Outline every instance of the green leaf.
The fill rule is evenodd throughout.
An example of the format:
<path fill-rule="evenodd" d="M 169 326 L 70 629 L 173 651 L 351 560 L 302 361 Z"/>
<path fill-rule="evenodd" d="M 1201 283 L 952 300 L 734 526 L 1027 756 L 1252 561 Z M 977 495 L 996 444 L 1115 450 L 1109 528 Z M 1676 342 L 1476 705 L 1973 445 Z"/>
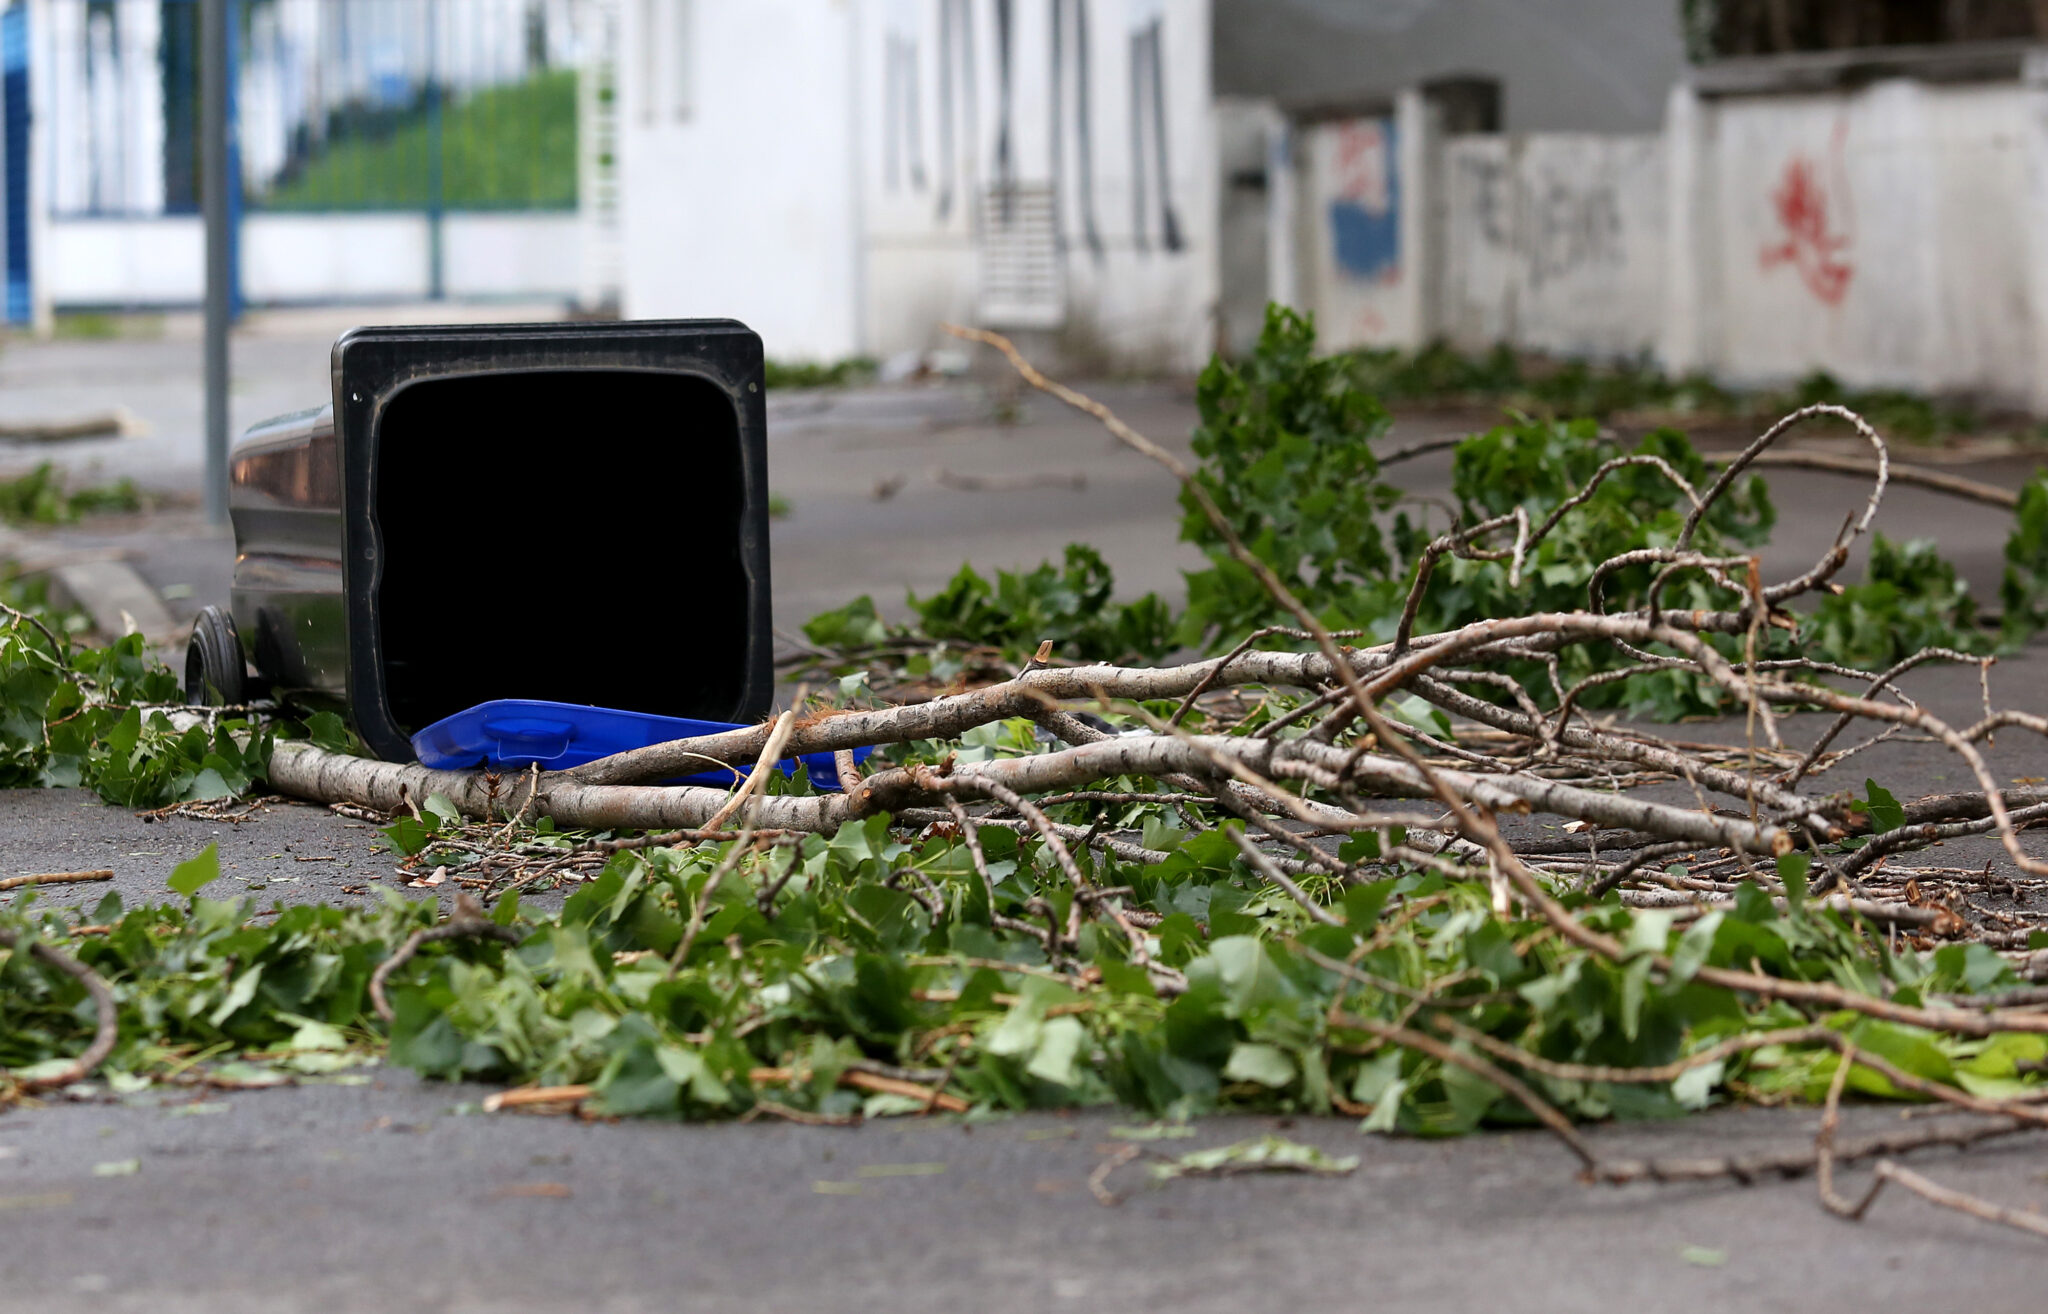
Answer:
<path fill-rule="evenodd" d="M 1641 1013 L 1646 998 L 1649 978 L 1655 959 L 1646 954 L 1631 961 L 1623 970 L 1619 1018 L 1624 1038 L 1633 1043 L 1639 1039 Z"/>
<path fill-rule="evenodd" d="M 1347 925 L 1354 933 L 1364 933 L 1377 923 L 1382 909 L 1397 883 L 1395 877 L 1347 887 L 1343 896 L 1343 913 Z M 1376 837 L 1367 832 L 1358 832 L 1352 839 L 1373 839 L 1373 858 L 1378 856 Z"/>
<path fill-rule="evenodd" d="M 731 1101 L 730 1091 L 712 1072 L 700 1051 L 666 1043 L 657 1047 L 655 1057 L 662 1071 L 680 1088 L 687 1090 L 691 1098 L 705 1105 L 720 1106 Z"/>
<path fill-rule="evenodd" d="M 1630 956 L 1663 954 L 1668 946 L 1671 927 L 1676 919 L 1676 911 L 1669 909 L 1642 909 L 1633 912 L 1629 933 L 1623 945 L 1624 951 Z"/>
<path fill-rule="evenodd" d="M 1726 1061 L 1719 1060 L 1687 1069 L 1674 1079 L 1671 1086 L 1671 1094 L 1681 1107 L 1688 1110 L 1698 1110 L 1707 1107 L 1715 1090 L 1720 1084 L 1726 1072 Z"/>
<path fill-rule="evenodd" d="M 327 1023 L 308 1018 L 297 1019 L 299 1026 L 285 1046 L 296 1051 L 339 1051 L 347 1048 L 347 1040 L 339 1028 Z M 280 1014 L 288 1020 L 292 1020 L 286 1015 Z"/>
<path fill-rule="evenodd" d="M 1294 1062 L 1283 1050 L 1274 1045 L 1251 1042 L 1239 1042 L 1233 1049 L 1222 1073 L 1225 1080 L 1252 1082 L 1278 1089 L 1291 1084 L 1299 1073 Z"/>
<path fill-rule="evenodd" d="M 465 1041 L 457 1020 L 433 1002 L 425 990 L 410 989 L 397 992 L 392 1000 L 395 1016 L 391 1027 L 389 1055 L 393 1063 L 430 1075 L 456 1079 L 464 1075 Z"/>
<path fill-rule="evenodd" d="M 1465 953 L 1471 965 L 1502 984 L 1522 974 L 1522 961 L 1514 950 L 1514 934 L 1498 920 L 1487 918 L 1465 936 Z"/>
<path fill-rule="evenodd" d="M 662 1061 L 653 1041 L 642 1038 L 631 1043 L 614 1055 L 596 1082 L 592 1101 L 595 1111 L 620 1116 L 672 1115 L 678 1112 L 682 1085 Z"/>
<path fill-rule="evenodd" d="M 2037 1068 L 2048 1056 L 2048 1036 L 2037 1033 L 2003 1033 L 1990 1039 L 1982 1051 L 1962 1066 L 1959 1073 L 1991 1078 L 2013 1077 L 2019 1074 L 2021 1063 Z"/>
<path fill-rule="evenodd" d="M 1998 952 L 1981 943 L 1945 945 L 1932 956 L 1936 972 L 1962 991 L 1973 994 L 1986 992 L 1994 988 L 2018 985 L 2018 980 L 2011 966 Z"/>
<path fill-rule="evenodd" d="M 293 1081 L 291 1076 L 265 1063 L 231 1061 L 211 1068 L 210 1076 L 225 1084 L 242 1088 L 264 1088 L 288 1085 Z"/>
<path fill-rule="evenodd" d="M 1776 863 L 1777 872 L 1786 889 L 1788 907 L 1796 914 L 1804 908 L 1808 887 L 1807 877 L 1812 861 L 1811 854 L 1794 851 L 1779 857 Z"/>
<path fill-rule="evenodd" d="M 1120 1139 L 1144 1142 L 1189 1138 L 1195 1135 L 1195 1128 L 1185 1123 L 1156 1122 L 1143 1126 L 1113 1126 L 1107 1129 L 1110 1136 Z"/>
<path fill-rule="evenodd" d="M 264 964 L 258 963 L 239 974 L 220 1004 L 216 1006 L 208 1020 L 212 1026 L 219 1027 L 253 1001 L 264 972 Z"/>
<path fill-rule="evenodd" d="M 400 816 L 390 826 L 382 828 L 382 833 L 391 840 L 394 848 L 402 855 L 411 856 L 423 852 L 438 832 L 438 818 L 422 821 L 409 816 Z"/>
<path fill-rule="evenodd" d="M 936 1161 L 925 1162 L 881 1163 L 863 1165 L 856 1170 L 855 1177 L 862 1179 L 880 1179 L 906 1177 L 923 1177 L 941 1175 L 947 1171 L 948 1163 Z"/>
<path fill-rule="evenodd" d="M 1250 1172 L 1292 1172 L 1319 1175 L 1345 1175 L 1355 1171 L 1360 1161 L 1357 1156 L 1332 1156 L 1316 1147 L 1269 1135 L 1213 1149 L 1191 1151 L 1150 1167 L 1153 1178 L 1164 1181 L 1184 1176 L 1216 1176 Z"/>
<path fill-rule="evenodd" d="M 167 883 L 173 892 L 190 897 L 197 894 L 199 890 L 220 877 L 217 843 L 210 843 L 199 854 L 176 865 Z"/>
<path fill-rule="evenodd" d="M 329 711 L 314 712 L 306 720 L 307 739 L 317 747 L 330 752 L 347 754 L 355 749 L 354 738 L 345 721 L 336 713 Z"/>
<path fill-rule="evenodd" d="M 1362 1133 L 1390 1134 L 1398 1130 L 1402 1102 L 1407 1093 L 1407 1081 L 1397 1080 L 1386 1087 L 1381 1095 L 1373 1101 L 1372 1112 L 1362 1121 L 1360 1129 Z"/>
<path fill-rule="evenodd" d="M 1904 810 L 1891 793 L 1876 783 L 1874 779 L 1866 778 L 1866 807 L 1872 819 L 1874 833 L 1882 834 L 1898 828 L 1904 824 Z"/>
<path fill-rule="evenodd" d="M 236 797 L 241 791 L 229 785 L 218 769 L 208 767 L 200 771 L 183 793 L 183 801 L 203 801 Z"/>
<path fill-rule="evenodd" d="M 1700 968 L 1707 962 L 1714 945 L 1724 914 L 1717 910 L 1703 915 L 1684 931 L 1677 948 L 1672 954 L 1672 966 L 1669 979 L 1672 985 L 1679 986 L 1691 980 Z"/>
<path fill-rule="evenodd" d="M 843 607 L 814 617 L 804 625 L 804 633 L 811 642 L 828 648 L 841 649 L 858 647 L 881 643 L 887 636 L 887 628 L 880 620 L 871 597 L 862 595 Z"/>
<path fill-rule="evenodd" d="M 1026 1069 L 1032 1076 L 1057 1085 L 1071 1088 L 1079 1085 L 1081 1078 L 1079 1063 L 1082 1048 L 1087 1038 L 1084 1026 L 1074 1017 L 1065 1016 L 1050 1019 L 1043 1024 L 1038 1042 Z"/>

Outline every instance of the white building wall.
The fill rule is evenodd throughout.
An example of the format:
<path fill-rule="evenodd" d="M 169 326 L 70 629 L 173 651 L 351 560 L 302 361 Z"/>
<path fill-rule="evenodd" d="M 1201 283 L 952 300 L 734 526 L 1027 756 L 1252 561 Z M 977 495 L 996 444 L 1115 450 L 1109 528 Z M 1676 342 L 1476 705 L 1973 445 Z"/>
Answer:
<path fill-rule="evenodd" d="M 1091 101 L 1100 255 L 1072 237 L 1079 222 L 1078 137 L 1071 102 L 1062 118 L 1064 175 L 1057 181 L 1069 237 L 1066 266 L 1070 288 L 1069 333 L 1098 344 L 1110 362 L 1158 368 L 1198 369 L 1212 355 L 1218 335 L 1220 193 L 1211 70 L 1211 20 L 1209 0 L 1129 0 L 1091 5 Z M 1159 180 L 1160 146 L 1150 125 L 1142 70 L 1128 57 L 1134 27 L 1149 14 L 1163 18 L 1163 92 L 1167 172 L 1163 190 Z M 1049 4 L 1023 4 L 1018 7 L 1049 31 Z M 1164 227 L 1169 207 L 1180 243 L 1169 244 Z"/>
<path fill-rule="evenodd" d="M 1735 98 L 1701 102 L 1698 170 L 1705 222 L 1690 251 L 1701 264 L 1698 365 L 1737 382 L 1767 384 L 1825 368 L 1851 385 L 1973 392 L 2028 402 L 2038 375 L 2037 326 L 2046 307 L 2034 302 L 2029 282 L 2034 222 L 2031 206 L 2038 93 L 2016 83 L 1950 86 L 1895 80 L 1840 94 Z"/>
<path fill-rule="evenodd" d="M 1640 135 L 1520 134 L 1454 137 L 1445 144 L 1441 171 L 1445 190 L 1442 215 L 1445 268 L 1439 327 L 1447 338 L 1466 350 L 1482 350 L 1500 341 L 1559 355 L 1611 358 L 1641 356 L 1657 346 L 1666 295 L 1667 186 L 1662 138 Z"/>
<path fill-rule="evenodd" d="M 1005 180 L 1022 189 L 1050 189 L 1056 209 L 1050 243 L 1059 273 L 1051 321 L 1078 362 L 1192 369 L 1213 350 L 1218 286 L 1218 195 L 1208 0 L 1094 0 L 1012 0 L 1007 90 L 995 26 L 999 8 L 988 0 L 862 0 L 860 36 L 860 185 L 865 223 L 865 348 L 881 356 L 938 345 L 943 322 L 977 320 L 987 235 L 977 206 Z"/>
<path fill-rule="evenodd" d="M 860 0 L 855 52 L 858 74 L 851 113 L 858 122 L 852 163 L 860 204 L 858 242 L 861 350 L 882 358 L 938 345 L 940 323 L 976 321 L 976 212 L 983 186 L 989 181 L 1002 125 L 997 109 L 999 65 L 989 6 L 964 0 Z"/>
<path fill-rule="evenodd" d="M 858 5 L 832 0 L 630 0 L 624 5 L 620 68 L 620 233 L 624 263 L 623 312 L 630 317 L 736 317 L 762 334 L 768 354 L 779 359 L 837 359 L 859 351 L 856 255 L 860 231 L 854 184 L 853 54 Z"/>
<path fill-rule="evenodd" d="M 2048 48 L 2008 80 L 1965 83 L 1894 78 L 1833 91 L 1709 94 L 1678 88 L 1662 136 L 1565 134 L 1446 137 L 1417 150 L 1413 125 L 1432 131 L 1411 93 L 1398 112 L 1295 124 L 1292 151 L 1296 304 L 1315 312 L 1325 347 L 1420 346 L 1439 335 L 1470 351 L 1500 343 L 1561 356 L 1615 359 L 1653 354 L 1670 373 L 1700 371 L 1739 386 L 1778 386 L 1823 369 L 1850 386 L 1965 393 L 2048 412 Z"/>
<path fill-rule="evenodd" d="M 1071 350 L 1106 361 L 1191 369 L 1214 346 L 1217 208 L 1207 0 L 1012 0 L 1007 44 L 998 38 L 995 0 L 762 0 L 744 5 L 627 0 L 620 72 L 624 310 L 628 315 L 732 314 L 755 326 L 776 358 L 880 357 L 941 344 L 943 323 L 982 320 L 991 225 L 982 219 L 992 188 L 1006 183 L 1045 206 L 1050 224 L 1020 239 L 1043 279 L 1043 302 L 1026 308 Z M 1085 88 L 1079 20 L 1087 16 Z"/>

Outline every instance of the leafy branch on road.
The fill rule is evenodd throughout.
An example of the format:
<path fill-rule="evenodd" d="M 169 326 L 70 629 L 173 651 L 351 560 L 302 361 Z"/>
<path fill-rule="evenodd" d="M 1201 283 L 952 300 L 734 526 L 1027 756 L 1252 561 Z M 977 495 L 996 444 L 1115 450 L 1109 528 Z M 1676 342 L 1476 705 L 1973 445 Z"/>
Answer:
<path fill-rule="evenodd" d="M 1674 544 L 1701 560 L 1744 558 L 1767 540 L 1777 516 L 1762 480 L 1750 474 L 1727 485 L 1688 529 L 1693 504 L 1719 474 L 1677 430 L 1657 429 L 1626 448 L 1590 420 L 1516 419 L 1456 443 L 1448 502 L 1411 496 L 1389 481 L 1387 467 L 1419 449 L 1386 450 L 1390 419 L 1345 357 L 1318 358 L 1311 323 L 1277 308 L 1248 361 L 1212 364 L 1200 379 L 1193 479 L 1184 493 L 1181 538 L 1210 560 L 1188 576 L 1188 605 L 1177 618 L 1156 594 L 1118 605 L 1111 570 L 1090 547 L 1070 545 L 1065 563 L 985 578 L 968 566 L 937 596 L 908 599 L 912 624 L 888 625 L 868 597 L 814 619 L 805 631 L 814 649 L 791 658 L 790 674 L 815 678 L 864 668 L 875 689 L 905 692 L 987 677 L 1006 657 L 1013 666 L 1046 638 L 1069 661 L 1157 660 L 1184 645 L 1217 653 L 1259 627 L 1297 624 L 1194 501 L 1198 486 L 1253 556 L 1326 625 L 1394 639 L 1412 597 L 1411 629 L 1424 634 L 1525 612 L 1563 612 L 1600 604 L 1587 591 L 1598 570 L 1605 597 L 1648 597 L 1673 613 L 1724 607 L 1730 591 L 1707 570 L 1673 566 Z M 2048 482 L 2037 478 L 2023 491 L 2008 547 L 2000 629 L 1988 627 L 1952 568 L 1928 542 L 1897 543 L 1875 534 L 1863 580 L 1843 585 L 1834 579 L 1775 602 L 1754 656 L 1766 662 L 1802 655 L 1879 670 L 1930 646 L 1979 655 L 2014 648 L 2048 619 Z M 1738 701 L 1714 683 L 1678 670 L 1623 673 L 1638 662 L 1619 649 L 1581 646 L 1558 653 L 1554 671 L 1533 663 L 1511 671 L 1530 699 L 1554 708 L 1560 687 L 1585 682 L 1578 703 L 1661 720 L 1731 711 Z M 1748 653 L 1748 635 L 1708 638 L 1730 660 Z M 1823 405 L 1798 412 L 1806 422 L 1844 423 L 1840 412 Z M 1514 540 L 1550 520 L 1547 532 Z M 1414 587 L 1428 561 L 1427 588 Z"/>
<path fill-rule="evenodd" d="M 563 773 L 440 772 L 352 757 L 328 740 L 275 741 L 262 768 L 270 789 L 390 814 L 393 845 L 451 868 L 480 902 L 519 880 L 471 849 L 512 851 L 557 875 L 597 864 L 553 916 L 526 916 L 514 891 L 435 940 L 429 905 L 278 910 L 205 897 L 205 859 L 173 878 L 187 905 L 0 912 L 14 945 L 59 947 L 107 988 L 119 1012 L 109 1079 L 221 1080 L 217 1059 L 321 1069 L 370 1052 L 435 1075 L 534 1084 L 592 1114 L 819 1118 L 1116 1103 L 1168 1117 L 1231 1109 L 1349 1113 L 1370 1129 L 1440 1135 L 1493 1124 L 1546 1127 L 1594 1182 L 1750 1174 L 1751 1164 L 1605 1161 L 1575 1128 L 1582 1120 L 1675 1113 L 1739 1099 L 1872 1097 L 1940 1101 L 1964 1120 L 1864 1144 L 1823 1139 L 1776 1170 L 1820 1172 L 1826 1201 L 1842 1163 L 2038 1127 L 2048 1055 L 2048 924 L 2040 911 L 2048 864 L 2026 853 L 2018 832 L 2048 816 L 2048 789 L 2003 787 L 1980 748 L 1993 733 L 2048 734 L 2048 718 L 2011 711 L 1952 726 L 1897 690 L 1909 664 L 1977 661 L 1992 637 L 1944 610 L 1954 584 L 1903 548 L 1856 594 L 1831 587 L 1882 502 L 1885 476 L 1812 568 L 1771 583 L 1747 551 L 1769 526 L 1768 504 L 1740 467 L 1813 413 L 1794 414 L 1717 472 L 1671 435 L 1625 453 L 1572 426 L 1512 426 L 1460 452 L 1469 511 L 1437 531 L 1318 527 L 1323 516 L 1393 512 L 1363 454 L 1339 450 L 1376 412 L 1302 350 L 1306 327 L 1281 317 L 1262 369 L 1205 378 L 1200 472 L 1006 350 L 1029 382 L 1100 418 L 1115 437 L 1179 476 L 1217 581 L 1191 604 L 1220 655 L 1166 665 L 1047 664 L 1045 651 L 999 679 L 884 706 L 850 669 L 837 699 L 761 726 L 654 746 Z M 85 981 L 18 947 L 0 958 L 0 1060 L 25 1081 L 75 1060 L 97 1018 Z M 969 581 L 932 614 L 1004 642 L 1051 624 L 1123 640 L 1093 561 L 1079 556 L 1042 578 L 1072 604 Z M 740 803 L 723 788 L 648 786 L 711 759 L 736 765 L 869 745 L 878 751 L 843 795 L 788 781 Z M 1753 728 L 1743 747 L 1711 748 L 1587 715 L 1628 685 L 1653 706 L 1735 708 Z M 1935 795 L 1886 789 L 1845 762 L 1901 732 L 1943 744 L 1974 787 Z M 840 617 L 805 660 L 836 672 L 898 640 Z M 1989 834 L 2003 844 L 2008 871 L 1905 862 L 1945 839 Z M 1301 514 L 1278 495 L 1313 472 L 1351 477 L 1366 502 Z M 1782 715 L 1817 708 L 1836 716 L 1818 741 L 1792 744 Z M 26 671 L 40 669 L 33 625 L 5 630 Z M 385 1029 L 369 996 L 381 965 L 393 1021 Z M 1663 802 L 1634 787 L 1678 782 L 1692 801 Z M 1859 670 L 1843 654 L 1882 640 L 1884 655 Z M 47 770 L 48 746 L 22 736 L 34 770 Z M 1884 627 L 1858 626 L 1856 606 L 1886 609 Z M 1879 1180 L 1919 1190 L 1895 1163 Z M 1898 642 L 1941 642 L 1893 661 Z"/>
<path fill-rule="evenodd" d="M 1673 379 L 1642 359 L 1603 366 L 1580 361 L 1528 361 L 1503 346 L 1481 355 L 1467 355 L 1440 341 L 1412 352 L 1370 348 L 1346 353 L 1340 360 L 1359 386 L 1390 405 L 1504 405 L 1539 416 L 1609 420 L 1731 424 L 1752 422 L 1813 404 L 1835 404 L 1857 411 L 1886 433 L 1911 443 L 1931 443 L 1949 435 L 1985 433 L 2015 418 L 1987 416 L 1965 402 L 1888 388 L 1858 389 L 1847 387 L 1825 371 L 1814 371 L 1785 391 L 1734 392 L 1697 373 Z M 2038 439 L 2040 430 L 2028 423 L 2022 436 Z"/>
<path fill-rule="evenodd" d="M 0 604 L 0 788 L 84 785 L 117 805 L 149 809 L 180 800 L 231 797 L 247 791 L 262 775 L 272 735 L 239 715 L 191 717 L 182 729 L 173 721 L 184 700 L 177 677 L 148 653 L 141 635 L 128 635 L 101 649 L 78 644 L 61 625 L 43 619 L 39 608 Z"/>
<path fill-rule="evenodd" d="M 25 474 L 0 481 L 0 521 L 16 525 L 69 525 L 89 515 L 136 512 L 145 508 L 144 496 L 125 478 L 111 484 L 72 487 L 63 469 L 45 460 Z"/>

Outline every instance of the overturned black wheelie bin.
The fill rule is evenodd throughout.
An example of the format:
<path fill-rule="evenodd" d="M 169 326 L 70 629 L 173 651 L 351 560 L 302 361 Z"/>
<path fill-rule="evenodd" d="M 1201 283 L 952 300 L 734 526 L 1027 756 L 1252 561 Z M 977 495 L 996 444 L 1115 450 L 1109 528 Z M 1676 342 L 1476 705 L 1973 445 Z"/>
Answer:
<path fill-rule="evenodd" d="M 347 332 L 332 347 L 332 404 L 255 426 L 232 451 L 230 506 L 237 554 L 230 612 L 208 607 L 195 626 L 187 658 L 187 697 L 235 705 L 259 696 L 344 710 L 369 749 L 387 760 L 413 760 L 415 733 L 480 704 L 509 700 L 724 722 L 752 722 L 768 710 L 773 691 L 762 343 L 734 320 L 369 328 Z M 532 736 L 554 733 L 527 718 L 528 754 L 492 753 L 483 761 L 556 761 Z"/>

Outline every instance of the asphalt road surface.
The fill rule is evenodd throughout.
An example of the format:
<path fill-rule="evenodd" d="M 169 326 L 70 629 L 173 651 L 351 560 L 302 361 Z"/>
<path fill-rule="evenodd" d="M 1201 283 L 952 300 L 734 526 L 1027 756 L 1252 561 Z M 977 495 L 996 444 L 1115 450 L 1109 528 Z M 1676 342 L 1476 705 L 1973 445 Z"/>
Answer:
<path fill-rule="evenodd" d="M 394 1072 L 375 1085 L 190 1098 L 150 1094 L 125 1105 L 66 1106 L 7 1115 L 0 1131 L 0 1308 L 38 1311 L 523 1310 L 605 1311 L 1048 1310 L 1800 1311 L 1964 1308 L 1980 1314 L 2040 1309 L 2048 1256 L 2041 1243 L 1894 1194 L 1853 1226 L 1822 1214 L 1810 1182 L 1605 1188 L 1577 1184 L 1569 1156 L 1539 1134 L 1481 1135 L 1450 1143 L 1363 1137 L 1345 1120 L 1206 1119 L 1195 1139 L 1161 1143 L 1175 1152 L 1274 1132 L 1362 1161 L 1349 1177 L 1197 1179 L 1148 1188 L 1142 1164 L 1123 1168 L 1109 1184 L 1132 1194 L 1116 1208 L 1097 1203 L 1086 1179 L 1120 1142 L 1113 1114 L 1036 1115 L 969 1124 L 896 1119 L 846 1131 L 781 1125 L 580 1124 L 568 1119 L 470 1113 L 482 1090 L 426 1085 Z M 1616 1154 L 1766 1151 L 1811 1141 L 1815 1110 L 1725 1111 L 1677 1124 L 1596 1129 L 1594 1144 Z M 2048 1193 L 2048 1140 L 1921 1156 L 1924 1169 L 1957 1187 L 2004 1199 Z M 1894 1110 L 1857 1109 L 1850 1135 L 1896 1120 Z M 134 1173 L 101 1177 L 95 1167 L 133 1162 Z"/>
<path fill-rule="evenodd" d="M 1096 1203 L 1086 1178 L 1117 1147 L 1115 1114 L 872 1123 L 858 1129 L 614 1124 L 474 1112 L 483 1093 L 378 1069 L 369 1084 L 210 1095 L 167 1092 L 0 1112 L 0 1311 L 432 1309 L 471 1310 L 1106 1309 L 1692 1310 L 2040 1309 L 2048 1282 L 2048 1245 L 1892 1194 L 1856 1225 L 1825 1215 L 1809 1181 L 1612 1188 L 1580 1186 L 1564 1153 L 1534 1132 L 1430 1142 L 1361 1136 L 1351 1119 L 1209 1119 L 1173 1151 L 1277 1131 L 1362 1161 L 1349 1177 L 1190 1180 L 1150 1189 L 1141 1164 L 1112 1179 L 1132 1196 L 1114 1209 Z M 1036 398 L 1007 426 L 973 385 L 776 397 L 771 412 L 772 481 L 793 507 L 775 531 L 778 620 L 787 627 L 860 591 L 893 609 L 905 588 L 932 589 L 968 557 L 984 567 L 1030 565 L 1075 538 L 1103 546 L 1128 592 L 1174 588 L 1192 556 L 1174 542 L 1175 491 L 1153 468 Z M 229 882 L 268 900 L 359 900 L 398 880 L 376 829 L 317 808 L 278 804 L 241 823 L 142 819 L 73 790 L 0 793 L 0 874 L 109 866 L 128 900 L 158 896 L 172 865 L 216 840 Z M 154 420 L 157 439 L 67 447 L 62 459 L 191 498 L 197 467 L 186 347 L 176 343 L 12 346 L 0 360 L 9 416 L 57 418 L 121 399 Z M 185 611 L 225 594 L 232 545 L 176 506 L 162 514 L 0 542 L 0 557 L 118 550 Z M 1618 1154 L 1683 1155 L 1809 1144 L 1815 1109 L 1730 1110 L 1679 1122 L 1595 1128 L 1595 1143 Z M 1878 526 L 1895 537 L 1935 536 L 1981 596 L 1995 596 L 2002 517 L 1913 489 L 1896 489 Z M 2048 1210 L 2048 1139 L 2020 1139 L 1913 1160 L 1940 1181 L 2008 1203 Z M 279 334 L 241 355 L 237 422 L 316 399 L 324 380 L 324 336 Z M 1795 570 L 1817 555 L 1863 489 L 1833 476 L 1781 474 L 1772 481 L 1786 514 L 1766 574 Z M 1887 744 L 1844 772 L 1923 790 L 1966 787 L 1959 765 L 1919 744 Z M 1123 384 L 1102 394 L 1149 433 L 1184 444 L 1193 409 L 1184 389 Z M 2038 649 L 1994 672 L 1994 700 L 2039 711 L 2048 653 Z M 1909 686 L 1939 711 L 1966 720 L 1978 696 L 1974 672 L 1934 671 Z M 2048 776 L 2048 750 L 2007 734 L 1992 759 L 2001 777 Z M 1404 438 L 1458 431 L 1484 417 L 1407 417 Z M 1400 477 L 1420 491 L 1444 486 L 1446 462 L 1417 460 Z M 1970 840 L 1946 848 L 1941 862 L 2000 861 L 1994 842 Z M 1960 472 L 2012 485 L 2026 468 L 2011 461 Z M 1898 1109 L 1859 1108 L 1850 1131 L 1890 1124 Z M 42 895 L 89 905 L 107 886 Z M 1740 726 L 1700 725 L 1690 735 L 1740 739 Z M 0 451 L 0 465 L 43 454 Z"/>

